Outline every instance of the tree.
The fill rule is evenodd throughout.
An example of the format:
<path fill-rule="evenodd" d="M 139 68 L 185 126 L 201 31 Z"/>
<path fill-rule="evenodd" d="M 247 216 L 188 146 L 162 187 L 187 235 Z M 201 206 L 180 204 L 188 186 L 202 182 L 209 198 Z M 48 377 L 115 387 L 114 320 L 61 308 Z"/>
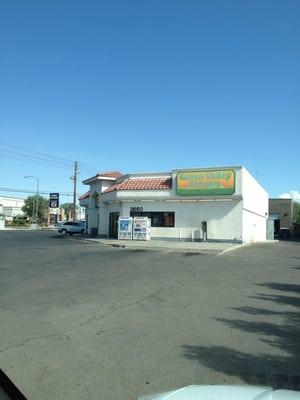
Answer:
<path fill-rule="evenodd" d="M 294 202 L 293 203 L 293 222 L 296 224 L 300 224 L 300 203 Z"/>
<path fill-rule="evenodd" d="M 22 210 L 26 216 L 28 216 L 31 220 L 35 218 L 35 213 L 37 200 L 38 198 L 38 222 L 44 222 L 47 218 L 47 210 L 49 206 L 49 201 L 45 198 L 41 196 L 33 195 L 35 196 L 29 196 L 25 199 L 25 203 L 23 207 L 22 206 Z"/>
<path fill-rule="evenodd" d="M 62 210 L 63 209 L 65 214 L 68 220 L 70 218 L 73 207 L 73 203 L 65 203 L 61 205 Z"/>

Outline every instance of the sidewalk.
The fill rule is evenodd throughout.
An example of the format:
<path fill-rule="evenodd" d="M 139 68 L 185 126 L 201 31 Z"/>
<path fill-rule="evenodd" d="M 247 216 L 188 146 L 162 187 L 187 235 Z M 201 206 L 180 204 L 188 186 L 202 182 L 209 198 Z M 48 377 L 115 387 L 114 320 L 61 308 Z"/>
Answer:
<path fill-rule="evenodd" d="M 15 226 L 15 227 L 8 226 L 4 227 L 6 228 L 0 229 L 2 231 L 55 231 L 56 229 L 52 227 L 40 227 L 36 228 L 28 227 L 19 227 Z"/>
<path fill-rule="evenodd" d="M 239 244 L 219 242 L 190 242 L 168 241 L 157 240 L 147 241 L 107 239 L 91 238 L 86 238 L 85 240 L 99 243 L 114 247 L 117 247 L 138 250 L 166 251 L 183 252 L 220 255 L 237 249 L 243 247 L 243 245 Z"/>

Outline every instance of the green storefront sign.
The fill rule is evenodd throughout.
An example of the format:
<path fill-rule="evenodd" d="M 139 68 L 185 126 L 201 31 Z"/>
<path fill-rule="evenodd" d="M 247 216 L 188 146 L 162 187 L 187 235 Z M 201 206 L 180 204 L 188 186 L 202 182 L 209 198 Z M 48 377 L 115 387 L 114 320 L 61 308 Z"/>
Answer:
<path fill-rule="evenodd" d="M 223 170 L 192 171 L 186 172 L 181 172 L 177 173 L 177 194 L 183 196 L 201 196 L 224 195 L 232 195 L 235 191 L 235 171 L 231 169 L 225 169 Z"/>

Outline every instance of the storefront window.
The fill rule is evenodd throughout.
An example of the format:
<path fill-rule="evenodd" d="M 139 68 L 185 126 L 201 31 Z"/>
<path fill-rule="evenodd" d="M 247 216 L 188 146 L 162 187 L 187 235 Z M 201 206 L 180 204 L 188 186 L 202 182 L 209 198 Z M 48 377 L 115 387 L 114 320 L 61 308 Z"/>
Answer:
<path fill-rule="evenodd" d="M 151 221 L 151 227 L 174 227 L 175 225 L 175 213 L 173 212 L 146 212 L 142 211 L 144 212 L 131 212 L 130 215 L 132 217 L 139 216 L 148 217 Z"/>

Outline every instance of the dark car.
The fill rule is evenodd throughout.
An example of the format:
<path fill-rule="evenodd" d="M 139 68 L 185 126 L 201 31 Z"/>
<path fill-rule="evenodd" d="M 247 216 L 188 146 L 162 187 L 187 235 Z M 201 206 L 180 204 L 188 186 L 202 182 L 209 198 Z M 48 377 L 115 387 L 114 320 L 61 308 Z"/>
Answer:
<path fill-rule="evenodd" d="M 290 238 L 291 234 L 290 229 L 288 228 L 280 228 L 278 236 L 279 236 L 279 238 L 285 239 Z"/>

